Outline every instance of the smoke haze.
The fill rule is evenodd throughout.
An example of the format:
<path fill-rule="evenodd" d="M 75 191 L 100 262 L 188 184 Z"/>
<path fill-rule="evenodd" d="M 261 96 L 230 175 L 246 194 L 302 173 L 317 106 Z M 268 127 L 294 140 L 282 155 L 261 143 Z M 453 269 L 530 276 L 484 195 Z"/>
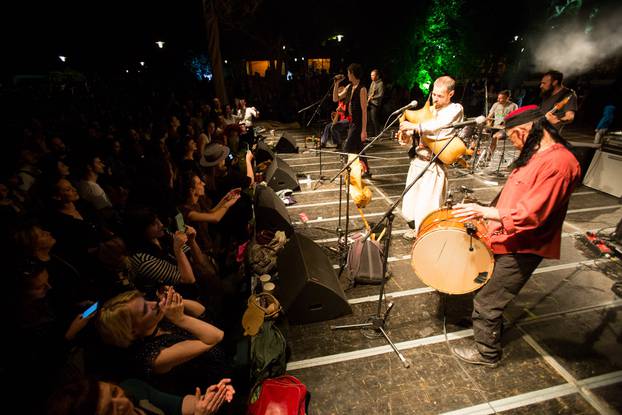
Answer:
<path fill-rule="evenodd" d="M 576 23 L 563 25 L 554 29 L 548 29 L 549 33 L 537 41 L 533 48 L 534 62 L 538 71 L 545 71 L 549 69 L 555 69 L 561 71 L 566 76 L 578 75 L 594 68 L 603 61 L 622 52 L 622 9 L 605 17 L 598 18 L 594 25 L 593 30 L 589 33 L 585 33 L 585 26 Z"/>

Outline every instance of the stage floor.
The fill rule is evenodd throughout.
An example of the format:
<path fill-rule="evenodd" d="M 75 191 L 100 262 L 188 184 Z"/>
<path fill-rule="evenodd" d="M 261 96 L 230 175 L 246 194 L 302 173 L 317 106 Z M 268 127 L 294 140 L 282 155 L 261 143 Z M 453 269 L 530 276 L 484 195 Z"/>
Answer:
<path fill-rule="evenodd" d="M 387 297 L 395 304 L 388 327 L 388 334 L 412 364 L 407 370 L 383 338 L 369 339 L 358 330 L 330 330 L 331 325 L 360 323 L 375 313 L 380 286 L 360 285 L 345 291 L 354 313 L 335 320 L 289 327 L 288 342 L 291 349 L 288 371 L 306 384 L 311 393 L 310 414 L 487 414 L 494 413 L 581 414 L 616 413 L 622 409 L 622 300 L 611 291 L 613 281 L 622 279 L 622 267 L 618 259 L 599 256 L 586 246 L 585 231 L 614 227 L 622 216 L 622 206 L 617 198 L 582 185 L 573 193 L 563 230 L 561 260 L 545 260 L 506 312 L 507 327 L 504 333 L 504 358 L 496 369 L 466 365 L 451 355 L 447 344 L 465 344 L 473 340 L 470 322 L 471 295 L 449 296 L 443 313 L 439 294 L 422 283 L 414 273 L 410 261 L 412 244 L 401 237 L 408 228 L 397 207 L 388 262 L 392 276 L 386 286 Z M 322 246 L 338 273 L 338 256 L 328 248 L 336 248 L 339 184 L 323 181 L 316 190 L 311 189 L 321 173 L 318 155 L 304 148 L 306 139 L 313 132 L 297 129 L 280 131 L 296 139 L 301 153 L 280 155 L 299 175 L 301 191 L 293 193 L 297 203 L 287 208 L 297 232 L 308 236 Z M 409 163 L 406 148 L 389 139 L 377 143 L 368 154 L 385 158 L 369 160 L 374 178 L 365 182 L 373 191 L 373 201 L 364 211 L 369 222 L 376 222 L 403 190 Z M 463 186 L 471 188 L 479 201 L 489 202 L 502 187 L 505 177 L 494 177 L 496 166 L 474 173 L 456 167 L 449 170 L 450 190 Z M 338 156 L 329 152 L 322 155 L 322 175 L 331 179 L 341 166 Z M 351 204 L 350 231 L 360 230 L 364 224 Z M 592 137 L 573 134 L 571 140 L 590 141 Z M 305 226 L 301 221 L 300 213 L 305 213 L 309 220 Z M 447 317 L 445 337 L 443 327 L 443 314 Z"/>

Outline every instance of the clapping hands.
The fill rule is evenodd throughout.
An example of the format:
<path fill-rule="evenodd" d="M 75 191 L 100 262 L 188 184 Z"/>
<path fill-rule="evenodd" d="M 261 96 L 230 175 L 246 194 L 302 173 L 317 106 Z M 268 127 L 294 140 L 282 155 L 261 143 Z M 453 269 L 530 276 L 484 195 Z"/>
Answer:
<path fill-rule="evenodd" d="M 231 379 L 223 379 L 216 385 L 212 385 L 208 387 L 205 394 L 201 396 L 201 391 L 199 387 L 196 388 L 195 393 L 196 401 L 194 415 L 211 415 L 216 413 L 225 401 L 231 402 L 235 393 L 234 388 L 230 385 Z"/>

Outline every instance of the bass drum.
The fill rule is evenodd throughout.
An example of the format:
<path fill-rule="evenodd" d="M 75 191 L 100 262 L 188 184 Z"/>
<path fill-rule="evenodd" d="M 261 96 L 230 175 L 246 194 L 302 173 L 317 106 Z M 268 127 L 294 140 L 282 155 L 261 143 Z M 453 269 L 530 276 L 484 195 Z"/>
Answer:
<path fill-rule="evenodd" d="M 488 282 L 494 270 L 494 257 L 488 245 L 485 223 L 480 220 L 463 223 L 459 219 L 454 217 L 452 209 L 439 209 L 429 214 L 423 221 L 420 227 L 417 238 L 412 250 L 411 265 L 418 278 L 428 286 L 446 294 L 463 294 L 476 290 Z"/>

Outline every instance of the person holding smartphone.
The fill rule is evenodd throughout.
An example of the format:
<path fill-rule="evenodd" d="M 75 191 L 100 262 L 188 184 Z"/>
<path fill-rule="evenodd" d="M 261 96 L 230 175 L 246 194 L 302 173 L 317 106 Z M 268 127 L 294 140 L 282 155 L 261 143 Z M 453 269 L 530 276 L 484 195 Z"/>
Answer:
<path fill-rule="evenodd" d="M 91 302 L 82 302 L 80 311 L 68 318 L 61 318 L 49 300 L 51 286 L 48 273 L 44 264 L 38 261 L 27 261 L 12 275 L 7 275 L 9 296 L 3 301 L 3 306 L 7 308 L 3 314 L 12 316 L 4 322 L 10 336 L 4 341 L 7 358 L 3 367 L 7 379 L 12 379 L 6 386 L 5 393 L 9 396 L 21 396 L 28 392 L 27 400 L 34 413 L 45 413 L 45 395 L 61 379 L 73 371 L 70 362 L 72 349 L 79 344 L 78 336 L 95 316 Z M 32 394 L 31 390 L 38 390 L 39 394 Z M 36 376 L 27 376 L 23 374 L 36 374 Z"/>
<path fill-rule="evenodd" d="M 126 215 L 127 239 L 129 244 L 131 273 L 136 287 L 146 292 L 150 298 L 154 298 L 158 288 L 164 285 L 171 285 L 192 293 L 196 290 L 194 286 L 196 279 L 191 260 L 201 261 L 202 253 L 195 240 L 196 232 L 191 226 L 186 226 L 185 232 L 177 231 L 173 233 L 167 231 L 157 215 L 149 209 L 138 209 L 130 212 Z"/>

